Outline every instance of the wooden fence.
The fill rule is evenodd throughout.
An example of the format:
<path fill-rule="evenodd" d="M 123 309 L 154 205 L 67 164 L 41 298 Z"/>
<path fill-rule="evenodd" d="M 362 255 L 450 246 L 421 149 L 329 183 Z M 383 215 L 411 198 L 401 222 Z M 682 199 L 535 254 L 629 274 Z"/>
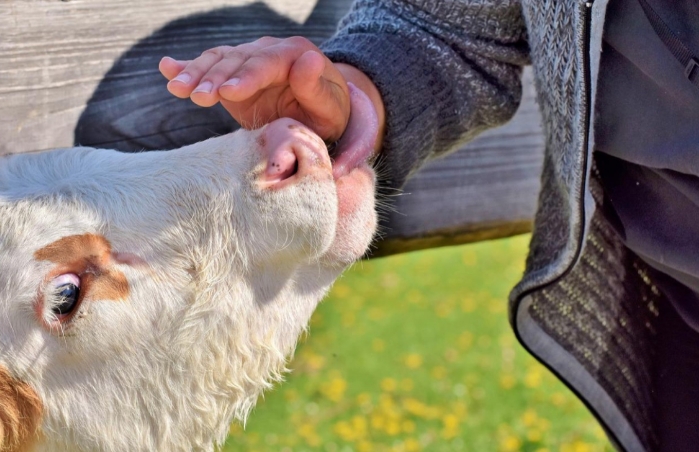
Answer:
<path fill-rule="evenodd" d="M 351 2 L 347 0 L 268 0 L 260 3 L 241 0 L 120 0 L 4 0 L 0 12 L 0 155 L 78 145 L 92 145 L 128 150 L 167 148 L 231 130 L 231 123 L 222 108 L 202 109 L 168 95 L 156 65 L 163 54 L 188 60 L 208 47 L 246 42 L 264 35 L 280 36 L 303 35 L 318 43 L 330 36 Z M 525 71 L 524 100 L 515 118 L 505 126 L 487 132 L 456 153 L 426 165 L 394 199 L 394 211 L 388 214 L 384 235 L 374 255 L 384 255 L 430 247 L 501 237 L 529 231 L 536 204 L 543 153 L 543 138 L 530 72 Z"/>

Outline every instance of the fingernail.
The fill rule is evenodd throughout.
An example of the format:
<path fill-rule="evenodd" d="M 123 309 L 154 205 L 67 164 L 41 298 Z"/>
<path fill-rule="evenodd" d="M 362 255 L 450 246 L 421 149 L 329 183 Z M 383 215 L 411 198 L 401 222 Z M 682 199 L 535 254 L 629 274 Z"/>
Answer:
<path fill-rule="evenodd" d="M 222 86 L 235 86 L 239 84 L 240 82 L 240 78 L 233 78 L 229 80 L 222 84 Z"/>
<path fill-rule="evenodd" d="M 213 85 L 211 81 L 205 81 L 197 86 L 194 90 L 193 92 L 210 93 L 212 89 Z"/>
<path fill-rule="evenodd" d="M 191 81 L 191 77 L 189 74 L 185 73 L 180 73 L 178 76 L 171 80 L 174 81 L 180 82 L 186 84 L 190 82 Z"/>

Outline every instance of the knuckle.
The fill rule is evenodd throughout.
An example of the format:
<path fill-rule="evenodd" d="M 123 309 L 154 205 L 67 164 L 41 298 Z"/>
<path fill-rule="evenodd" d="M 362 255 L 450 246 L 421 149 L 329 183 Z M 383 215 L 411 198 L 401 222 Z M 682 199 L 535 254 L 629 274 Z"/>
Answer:
<path fill-rule="evenodd" d="M 222 59 L 227 60 L 244 60 L 249 56 L 246 52 L 238 48 L 232 47 L 227 49 L 225 53 L 222 55 Z"/>
<path fill-rule="evenodd" d="M 231 47 L 229 46 L 219 46 L 209 49 L 208 49 L 203 52 L 202 51 L 202 56 L 207 55 L 213 55 L 219 57 L 223 56 Z"/>
<path fill-rule="evenodd" d="M 269 36 L 263 36 L 255 41 L 256 44 L 259 44 L 265 46 L 272 45 L 278 43 L 281 39 Z"/>
<path fill-rule="evenodd" d="M 315 47 L 315 46 L 311 41 L 304 37 L 300 36 L 293 36 L 286 39 L 286 44 L 288 44 L 295 47 Z"/>

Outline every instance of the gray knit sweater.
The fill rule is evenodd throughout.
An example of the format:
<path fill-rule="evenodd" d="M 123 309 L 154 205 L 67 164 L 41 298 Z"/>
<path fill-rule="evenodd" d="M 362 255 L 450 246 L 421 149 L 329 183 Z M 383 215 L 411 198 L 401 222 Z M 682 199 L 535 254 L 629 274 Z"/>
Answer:
<path fill-rule="evenodd" d="M 605 427 L 612 442 L 621 450 L 647 451 L 657 448 L 657 435 L 652 421 L 653 399 L 649 389 L 654 362 L 652 348 L 660 294 L 653 283 L 653 273 L 621 244 L 601 215 L 596 213 L 596 205 L 603 202 L 592 161 L 595 87 L 607 0 L 359 0 L 341 23 L 337 34 L 321 46 L 331 59 L 356 66 L 372 78 L 383 97 L 388 116 L 384 152 L 389 185 L 399 186 L 426 160 L 454 149 L 484 130 L 504 122 L 514 114 L 521 97 L 520 77 L 522 66 L 531 62 L 534 68 L 538 98 L 544 121 L 546 147 L 541 193 L 525 274 L 510 296 L 510 320 L 520 342 L 576 392 Z"/>

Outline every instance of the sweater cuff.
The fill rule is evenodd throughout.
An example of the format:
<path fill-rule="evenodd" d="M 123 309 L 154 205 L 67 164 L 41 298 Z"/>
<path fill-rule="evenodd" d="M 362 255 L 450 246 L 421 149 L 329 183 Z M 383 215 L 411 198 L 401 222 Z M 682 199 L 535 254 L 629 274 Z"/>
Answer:
<path fill-rule="evenodd" d="M 391 188 L 400 188 L 411 174 L 419 168 L 423 162 L 429 158 L 436 144 L 438 128 L 455 130 L 460 126 L 448 123 L 457 121 L 457 115 L 446 115 L 449 119 L 443 117 L 438 125 L 438 115 L 449 103 L 451 88 L 440 80 L 434 67 L 427 67 L 427 60 L 404 37 L 391 34 L 369 34 L 355 33 L 332 38 L 321 45 L 321 49 L 332 61 L 352 65 L 367 75 L 378 88 L 385 106 L 386 116 L 385 133 L 378 168 L 381 175 L 381 184 Z"/>

